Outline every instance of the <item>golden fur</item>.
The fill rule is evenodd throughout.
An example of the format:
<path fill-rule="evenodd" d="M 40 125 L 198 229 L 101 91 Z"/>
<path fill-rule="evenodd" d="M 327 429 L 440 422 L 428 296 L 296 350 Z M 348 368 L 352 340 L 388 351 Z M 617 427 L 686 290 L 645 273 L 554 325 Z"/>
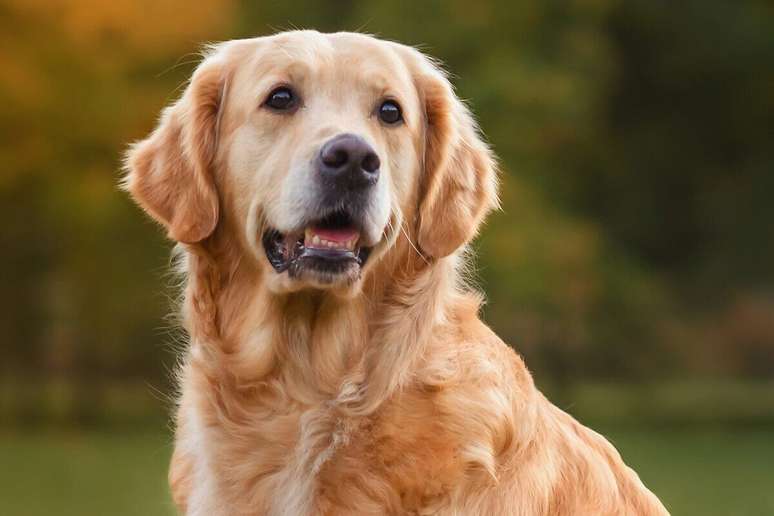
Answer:
<path fill-rule="evenodd" d="M 212 46 L 180 100 L 164 112 L 156 130 L 128 152 L 125 185 L 132 197 L 178 241 L 186 284 L 181 312 L 191 342 L 180 369 L 175 449 L 169 475 L 173 497 L 181 513 L 198 516 L 239 515 L 550 515 L 655 515 L 667 512 L 606 440 L 549 403 L 537 390 L 522 360 L 477 318 L 481 298 L 463 282 L 464 248 L 497 201 L 495 159 L 480 137 L 474 121 L 436 64 L 412 48 L 358 34 L 300 31 Z M 297 284 L 271 270 L 255 239 L 268 222 L 292 216 L 282 204 L 287 195 L 303 195 L 303 170 L 297 168 L 324 140 L 342 129 L 366 135 L 382 157 L 386 225 L 360 278 L 335 285 Z M 270 85 L 292 81 L 316 95 L 295 118 L 264 114 L 257 107 Z M 367 107 L 386 91 L 402 100 L 406 126 L 388 131 L 373 121 Z"/>

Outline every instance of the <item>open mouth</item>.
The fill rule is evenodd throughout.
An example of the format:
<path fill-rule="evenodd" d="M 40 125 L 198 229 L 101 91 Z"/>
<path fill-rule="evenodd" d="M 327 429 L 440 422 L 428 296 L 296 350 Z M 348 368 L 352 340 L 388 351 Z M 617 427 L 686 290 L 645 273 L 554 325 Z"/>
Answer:
<path fill-rule="evenodd" d="M 277 273 L 287 271 L 291 277 L 297 277 L 307 270 L 319 272 L 332 280 L 338 274 L 358 274 L 370 254 L 371 248 L 361 245 L 360 238 L 361 234 L 358 226 L 346 211 L 336 211 L 296 232 L 284 233 L 271 229 L 265 232 L 262 239 L 267 258 Z"/>

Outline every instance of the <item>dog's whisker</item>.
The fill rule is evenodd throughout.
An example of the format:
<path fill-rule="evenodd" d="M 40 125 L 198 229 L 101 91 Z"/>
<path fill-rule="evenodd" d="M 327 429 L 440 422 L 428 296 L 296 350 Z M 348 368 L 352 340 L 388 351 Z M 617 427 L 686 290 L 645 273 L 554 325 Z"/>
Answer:
<path fill-rule="evenodd" d="M 407 232 L 403 223 L 402 222 L 400 228 L 404 236 L 408 242 L 410 246 L 423 261 L 428 265 L 430 264 L 424 255 L 412 241 Z"/>

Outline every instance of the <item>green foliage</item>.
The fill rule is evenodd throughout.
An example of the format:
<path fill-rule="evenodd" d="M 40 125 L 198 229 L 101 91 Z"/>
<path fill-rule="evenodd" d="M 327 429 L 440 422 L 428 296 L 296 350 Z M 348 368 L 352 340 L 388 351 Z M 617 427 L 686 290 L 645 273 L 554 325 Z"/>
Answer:
<path fill-rule="evenodd" d="M 162 387 L 174 357 L 168 352 L 166 268 L 169 248 L 158 232 L 115 187 L 125 144 L 147 135 L 160 109 L 174 97 L 195 65 L 200 42 L 264 34 L 294 26 L 333 30 L 360 30 L 418 46 L 447 63 L 460 95 L 471 104 L 503 164 L 503 211 L 493 216 L 477 244 L 481 282 L 488 294 L 487 321 L 543 375 L 563 385 L 579 377 L 656 378 L 678 374 L 771 377 L 774 372 L 774 202 L 774 147 L 770 143 L 774 106 L 774 9 L 767 1 L 691 1 L 675 3 L 643 0 L 503 1 L 311 2 L 113 2 L 8 0 L 0 6 L 0 216 L 0 271 L 0 328 L 4 341 L 0 374 L 34 382 L 47 376 L 72 385 L 86 407 L 91 395 L 116 382 L 146 381 Z"/>

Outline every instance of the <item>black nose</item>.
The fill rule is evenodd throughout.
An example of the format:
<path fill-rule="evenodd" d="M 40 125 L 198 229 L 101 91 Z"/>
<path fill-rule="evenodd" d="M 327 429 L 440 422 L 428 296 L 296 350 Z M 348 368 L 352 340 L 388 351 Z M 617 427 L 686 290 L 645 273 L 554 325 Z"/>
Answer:
<path fill-rule="evenodd" d="M 318 159 L 318 166 L 319 172 L 325 181 L 333 183 L 338 187 L 347 189 L 362 188 L 374 185 L 378 180 L 379 175 L 380 159 L 370 145 L 362 138 L 353 134 L 340 134 L 327 142 L 322 146 Z"/>

